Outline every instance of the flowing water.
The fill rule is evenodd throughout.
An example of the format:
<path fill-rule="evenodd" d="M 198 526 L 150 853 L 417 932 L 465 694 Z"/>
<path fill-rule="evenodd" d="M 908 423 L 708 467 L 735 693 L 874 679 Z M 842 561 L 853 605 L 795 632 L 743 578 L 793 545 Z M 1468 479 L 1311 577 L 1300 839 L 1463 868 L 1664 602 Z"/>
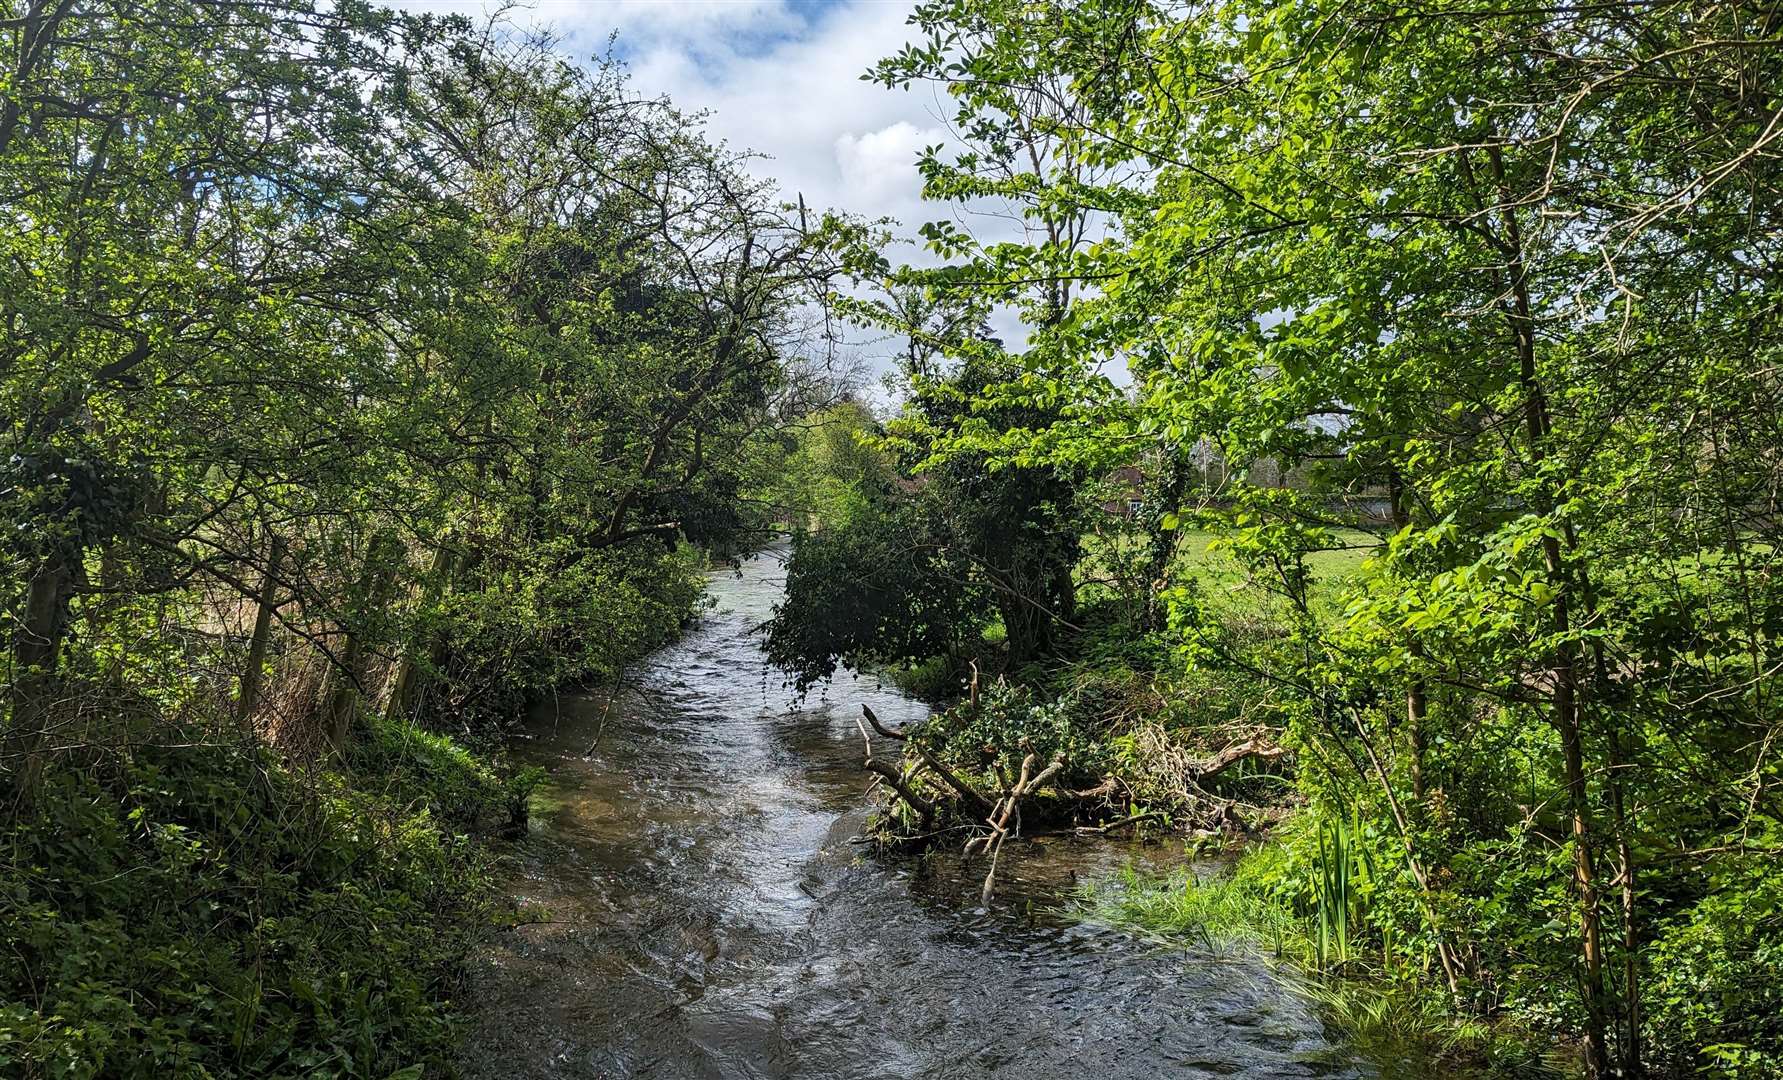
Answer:
<path fill-rule="evenodd" d="M 866 702 L 889 727 L 924 717 L 927 708 L 869 677 L 843 675 L 799 703 L 767 668 L 752 629 L 768 617 L 784 577 L 775 551 L 711 579 L 715 609 L 680 642 L 649 659 L 613 696 L 565 696 L 539 710 L 523 757 L 550 770 L 513 888 L 535 921 L 507 933 L 478 961 L 470 989 L 477 1019 L 467 1039 L 465 1071 L 470 1077 L 703 1078 L 970 1078 L 1355 1077 L 1373 1074 L 1327 1044 L 1315 1017 L 1256 962 L 1196 956 L 1074 921 L 1058 911 L 1078 880 L 1168 860 L 1171 846 L 1035 840 L 1006 845 L 991 905 L 979 906 L 983 862 L 946 855 L 895 860 L 870 857 L 856 842 L 869 797 L 855 717 Z"/>

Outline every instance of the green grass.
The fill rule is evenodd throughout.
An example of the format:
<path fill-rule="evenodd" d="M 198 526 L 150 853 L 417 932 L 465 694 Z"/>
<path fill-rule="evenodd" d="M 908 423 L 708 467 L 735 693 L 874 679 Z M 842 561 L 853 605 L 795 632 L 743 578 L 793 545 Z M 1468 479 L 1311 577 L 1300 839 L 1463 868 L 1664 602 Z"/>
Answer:
<path fill-rule="evenodd" d="M 1188 573 L 1202 576 L 1211 584 L 1239 585 L 1247 581 L 1249 576 L 1244 566 L 1232 553 L 1217 546 L 1222 534 L 1214 530 L 1190 529 L 1182 531 L 1176 559 L 1172 566 L 1173 577 Z M 1334 530 L 1333 538 L 1338 547 L 1308 553 L 1305 558 L 1315 583 L 1333 584 L 1355 574 L 1379 542 L 1375 535 L 1358 530 Z"/>
<path fill-rule="evenodd" d="M 933 703 L 945 702 L 957 696 L 960 689 L 960 678 L 953 661 L 944 656 L 937 656 L 917 664 L 891 667 L 882 670 L 885 679 L 907 694 L 920 700 Z"/>
<path fill-rule="evenodd" d="M 1396 979 L 1380 971 L 1345 962 L 1340 975 L 1317 972 L 1321 951 L 1314 922 L 1297 916 L 1269 897 L 1262 879 L 1288 865 L 1274 844 L 1253 850 L 1232 869 L 1210 875 L 1192 870 L 1150 879 L 1130 870 L 1079 890 L 1073 914 L 1087 922 L 1114 927 L 1160 943 L 1223 956 L 1249 955 L 1267 962 L 1284 987 L 1311 1003 L 1332 1036 L 1380 1065 L 1385 1077 L 1428 1077 L 1439 1072 L 1458 1078 L 1553 1077 L 1565 1074 L 1564 1065 L 1541 1054 L 1539 1039 L 1510 1027 L 1454 1012 L 1445 996 L 1411 979 Z"/>
<path fill-rule="evenodd" d="M 1211 529 L 1187 529 L 1180 531 L 1175 555 L 1166 573 L 1171 584 L 1195 583 L 1208 595 L 1234 607 L 1268 606 L 1275 601 L 1267 571 L 1254 575 L 1235 554 L 1218 544 L 1224 534 Z M 1118 592 L 1110 583 L 1124 578 L 1137 587 L 1138 568 L 1143 562 L 1146 537 L 1135 528 L 1116 533 L 1089 534 L 1083 538 L 1084 555 L 1075 574 L 1085 589 L 1080 599 L 1092 599 Z M 1315 602 L 1334 602 L 1378 545 L 1379 538 L 1365 531 L 1344 529 L 1333 531 L 1334 547 L 1307 553 L 1305 559 L 1312 581 Z"/>
<path fill-rule="evenodd" d="M 1208 952 L 1223 953 L 1250 951 L 1279 957 L 1298 954 L 1305 946 L 1305 931 L 1284 911 L 1268 903 L 1230 875 L 1207 877 L 1188 871 L 1161 878 L 1143 878 L 1130 869 L 1109 880 L 1085 886 L 1078 894 L 1078 915 L 1087 921 L 1115 927 L 1171 943 L 1195 946 Z"/>

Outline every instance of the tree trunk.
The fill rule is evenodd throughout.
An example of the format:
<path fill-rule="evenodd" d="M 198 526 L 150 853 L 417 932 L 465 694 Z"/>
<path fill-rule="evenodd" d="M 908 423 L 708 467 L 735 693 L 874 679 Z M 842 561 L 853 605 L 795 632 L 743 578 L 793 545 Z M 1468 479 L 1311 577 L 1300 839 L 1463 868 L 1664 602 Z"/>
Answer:
<path fill-rule="evenodd" d="M 1413 799 L 1422 812 L 1427 792 L 1427 785 L 1424 766 L 1427 754 L 1427 698 L 1425 684 L 1420 680 L 1414 680 L 1408 688 L 1406 698 L 1410 748 L 1409 768 Z"/>
<path fill-rule="evenodd" d="M 1574 873 L 1579 896 L 1580 942 L 1584 981 L 1582 991 L 1586 1013 L 1588 1066 L 1593 1076 L 1606 1076 L 1610 1071 L 1607 1038 L 1608 1019 L 1601 939 L 1601 908 L 1594 849 L 1595 841 L 1589 820 L 1590 796 L 1584 757 L 1576 644 L 1569 639 L 1573 631 L 1568 573 L 1559 539 L 1546 535 L 1541 542 L 1545 571 L 1555 594 L 1551 627 L 1560 642 L 1551 655 L 1549 673 L 1552 722 L 1562 743 L 1564 777 L 1574 845 Z M 1533 326 L 1525 316 L 1516 320 L 1519 349 L 1527 394 L 1526 423 L 1534 466 L 1541 466 L 1549 423 L 1544 396 L 1534 374 Z M 1545 515 L 1552 513 L 1556 501 L 1544 492 L 1537 509 Z M 1527 304 L 1519 287 L 1518 304 Z"/>
<path fill-rule="evenodd" d="M 1569 642 L 1555 649 L 1552 660 L 1552 721 L 1562 741 L 1563 764 L 1574 846 L 1574 870 L 1579 896 L 1581 954 L 1584 966 L 1583 994 L 1586 1011 L 1588 1064 L 1593 1076 L 1610 1075 L 1606 1034 L 1607 1026 L 1600 920 L 1600 903 L 1594 853 L 1594 839 L 1589 823 L 1589 792 L 1583 754 L 1575 650 Z M 1570 633 L 1570 613 L 1563 593 L 1555 601 L 1554 629 L 1557 634 Z M 1551 574 L 1558 571 L 1559 542 L 1550 541 L 1554 552 L 1549 562 Z"/>
<path fill-rule="evenodd" d="M 1166 606 L 1162 601 L 1163 587 L 1178 546 L 1180 530 L 1164 528 L 1165 518 L 1180 513 L 1188 491 L 1190 466 L 1177 446 L 1166 446 L 1164 475 L 1148 498 L 1150 517 L 1147 527 L 1147 556 L 1143 622 L 1146 629 L 1154 630 L 1163 629 L 1166 619 Z"/>
<path fill-rule="evenodd" d="M 72 577 L 68 558 L 58 557 L 40 568 L 29 584 L 24 609 L 13 641 L 11 678 L 13 702 L 11 724 L 4 743 L 7 761 L 15 771 L 18 795 L 28 799 L 34 791 L 44 768 L 44 741 L 48 733 L 51 696 L 63 632 Z"/>
<path fill-rule="evenodd" d="M 1073 560 L 1063 560 L 1053 568 L 1051 593 L 1053 617 L 1048 620 L 1049 624 L 1054 621 L 1072 622 L 1076 617 L 1076 596 Z"/>
<path fill-rule="evenodd" d="M 276 534 L 272 538 L 268 564 L 263 577 L 257 600 L 258 607 L 245 667 L 242 674 L 237 706 L 237 718 L 245 733 L 251 736 L 253 712 L 258 703 L 258 695 L 276 602 L 278 574 L 286 551 L 286 539 Z"/>
<path fill-rule="evenodd" d="M 330 753 L 338 760 L 343 760 L 350 736 L 352 719 L 361 696 L 360 690 L 365 674 L 364 656 L 365 652 L 364 626 L 374 611 L 386 603 L 394 574 L 393 559 L 398 546 L 393 536 L 383 532 L 371 544 L 358 588 L 358 602 L 354 624 L 348 628 L 345 645 L 341 654 L 340 669 L 334 673 L 334 683 L 324 714 L 324 733 Z"/>
<path fill-rule="evenodd" d="M 999 594 L 998 607 L 1005 628 L 1007 655 L 1007 668 L 1013 670 L 1049 652 L 1051 648 L 1051 617 L 1027 597 L 1004 592 Z"/>
<path fill-rule="evenodd" d="M 1573 640 L 1571 577 L 1558 536 L 1544 535 L 1541 546 L 1548 583 L 1555 596 L 1550 627 L 1560 643 L 1550 656 L 1548 676 L 1552 723 L 1561 741 L 1564 775 L 1574 848 L 1574 874 L 1578 892 L 1580 946 L 1583 969 L 1582 997 L 1586 1015 L 1587 1068 L 1594 1078 L 1611 1074 L 1607 1041 L 1608 1012 L 1601 940 L 1601 907 L 1594 850 L 1595 838 L 1589 822 L 1589 789 L 1584 757 L 1578 673 L 1578 646 Z M 1524 424 L 1532 472 L 1539 473 L 1546 458 L 1552 423 L 1536 364 L 1534 309 L 1530 299 L 1520 227 L 1508 187 L 1501 152 L 1495 145 L 1486 151 L 1497 188 L 1498 212 L 1507 259 L 1508 299 L 1499 301 L 1512 331 L 1519 382 L 1524 394 Z M 1536 489 L 1535 510 L 1547 517 L 1559 503 L 1542 479 Z"/>
<path fill-rule="evenodd" d="M 1429 876 L 1417 854 L 1411 826 L 1395 792 L 1390 777 L 1365 728 L 1359 722 L 1355 729 L 1386 800 L 1406 853 L 1407 865 L 1419 890 L 1420 907 L 1427 924 L 1436 935 L 1436 951 L 1453 999 L 1459 1003 L 1461 964 L 1442 927 L 1431 899 L 1434 893 Z M 1358 775 L 1366 775 L 1359 764 L 1355 763 Z M 1341 737 L 1332 729 L 1334 735 L 1341 743 Z"/>
<path fill-rule="evenodd" d="M 1623 1077 L 1634 1078 L 1644 1076 L 1641 1024 L 1642 1020 L 1639 957 L 1639 926 L 1637 906 L 1637 873 L 1632 851 L 1624 795 L 1624 781 L 1621 774 L 1625 764 L 1620 737 L 1611 720 L 1609 741 L 1610 761 L 1608 787 L 1617 842 L 1618 878 L 1622 911 L 1623 1009 L 1624 1036 L 1621 1042 L 1619 1064 Z"/>
<path fill-rule="evenodd" d="M 1644 1077 L 1639 939 L 1638 880 L 1631 839 L 1632 822 L 1626 806 L 1625 791 L 1628 764 L 1617 719 L 1607 711 L 1622 702 L 1622 695 L 1611 682 L 1602 639 L 1594 636 L 1590 643 L 1597 702 L 1605 711 L 1604 726 L 1607 737 L 1608 763 L 1605 786 L 1610 799 L 1611 821 L 1616 843 L 1617 877 L 1621 902 L 1623 985 L 1621 1019 L 1624 1031 L 1619 1044 L 1618 1067 L 1623 1078 Z M 1595 586 L 1591 575 L 1582 571 L 1579 576 L 1585 616 L 1589 622 L 1596 622 L 1599 611 Z M 1569 526 L 1563 530 L 1569 549 L 1578 549 L 1576 532 Z"/>
<path fill-rule="evenodd" d="M 1415 677 L 1406 690 L 1406 715 L 1410 747 L 1409 771 L 1415 808 L 1421 815 L 1426 795 L 1425 763 L 1427 754 L 1427 721 L 1428 703 L 1426 686 L 1422 679 Z M 1392 518 L 1396 531 L 1402 531 L 1410 525 L 1410 511 L 1406 504 L 1407 496 L 1399 473 L 1395 470 L 1388 475 Z M 1417 643 L 1413 642 L 1409 650 L 1414 659 L 1422 655 Z"/>

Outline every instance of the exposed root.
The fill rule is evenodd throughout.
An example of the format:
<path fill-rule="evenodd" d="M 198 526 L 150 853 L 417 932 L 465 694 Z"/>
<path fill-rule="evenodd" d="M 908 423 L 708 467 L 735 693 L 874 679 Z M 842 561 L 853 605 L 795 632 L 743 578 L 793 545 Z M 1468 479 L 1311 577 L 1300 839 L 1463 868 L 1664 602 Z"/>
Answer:
<path fill-rule="evenodd" d="M 1193 783 L 1199 784 L 1243 761 L 1254 759 L 1272 761 L 1281 757 L 1288 751 L 1259 737 L 1253 737 L 1240 742 L 1236 742 L 1208 758 L 1189 767 L 1189 778 Z"/>

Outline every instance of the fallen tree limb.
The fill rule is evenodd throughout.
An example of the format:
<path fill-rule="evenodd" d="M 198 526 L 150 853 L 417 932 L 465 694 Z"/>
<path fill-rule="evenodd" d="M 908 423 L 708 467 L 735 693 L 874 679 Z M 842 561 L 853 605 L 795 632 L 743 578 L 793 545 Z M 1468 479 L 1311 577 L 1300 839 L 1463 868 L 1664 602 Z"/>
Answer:
<path fill-rule="evenodd" d="M 965 846 L 964 852 L 969 855 L 974 848 L 982 845 L 983 850 L 989 851 L 994 840 L 999 840 L 1006 831 L 1007 822 L 1015 809 L 1017 801 L 1028 783 L 1030 772 L 1036 757 L 1031 753 L 1024 757 L 1017 780 L 1011 785 L 1004 772 L 1005 792 L 996 805 L 987 821 L 991 828 L 992 833 L 972 838 Z"/>
<path fill-rule="evenodd" d="M 935 815 L 935 808 L 933 804 L 916 793 L 909 786 L 900 770 L 875 758 L 870 738 L 865 728 L 857 721 L 866 745 L 866 754 L 863 767 L 878 775 L 888 783 L 898 795 L 920 815 L 923 829 L 927 831 L 932 825 Z M 877 729 L 878 725 L 876 721 L 873 726 Z M 868 711 L 869 719 L 873 715 Z"/>
<path fill-rule="evenodd" d="M 1258 738 L 1252 738 L 1231 745 L 1199 763 L 1192 764 L 1188 770 L 1190 783 L 1197 783 L 1211 778 L 1245 760 L 1256 759 L 1268 761 L 1278 759 L 1287 753 L 1286 749 Z"/>
<path fill-rule="evenodd" d="M 892 731 L 884 727 L 873 711 L 869 706 L 862 704 L 861 709 L 867 722 L 875 732 L 884 737 L 899 741 L 907 740 L 907 735 L 901 732 Z"/>
<path fill-rule="evenodd" d="M 931 826 L 935 813 L 933 804 L 922 798 L 911 789 L 898 771 L 891 766 L 874 759 L 869 759 L 864 762 L 864 767 L 883 778 L 904 801 L 917 811 L 922 820 L 922 827 L 926 830 Z"/>
<path fill-rule="evenodd" d="M 910 743 L 917 751 L 923 763 L 958 794 L 976 807 L 982 813 L 988 816 L 996 812 L 996 805 L 981 793 L 962 780 L 918 743 Z"/>
<path fill-rule="evenodd" d="M 1110 797 L 1115 794 L 1119 786 L 1116 777 L 1108 775 L 1097 786 L 1089 789 L 1070 791 L 1073 797 L 1083 800 L 1087 800 Z"/>
<path fill-rule="evenodd" d="M 996 814 L 989 822 L 994 832 L 983 839 L 985 850 L 989 852 L 991 859 L 981 894 L 981 903 L 988 905 L 994 889 L 994 881 L 1002 845 L 1008 835 L 1010 818 L 1016 817 L 1021 799 L 1036 790 L 1064 767 L 1063 758 L 1056 758 L 1038 774 L 1030 777 L 1030 772 L 1036 759 L 1035 755 L 1030 753 L 1023 760 L 1018 781 L 999 804 Z"/>

